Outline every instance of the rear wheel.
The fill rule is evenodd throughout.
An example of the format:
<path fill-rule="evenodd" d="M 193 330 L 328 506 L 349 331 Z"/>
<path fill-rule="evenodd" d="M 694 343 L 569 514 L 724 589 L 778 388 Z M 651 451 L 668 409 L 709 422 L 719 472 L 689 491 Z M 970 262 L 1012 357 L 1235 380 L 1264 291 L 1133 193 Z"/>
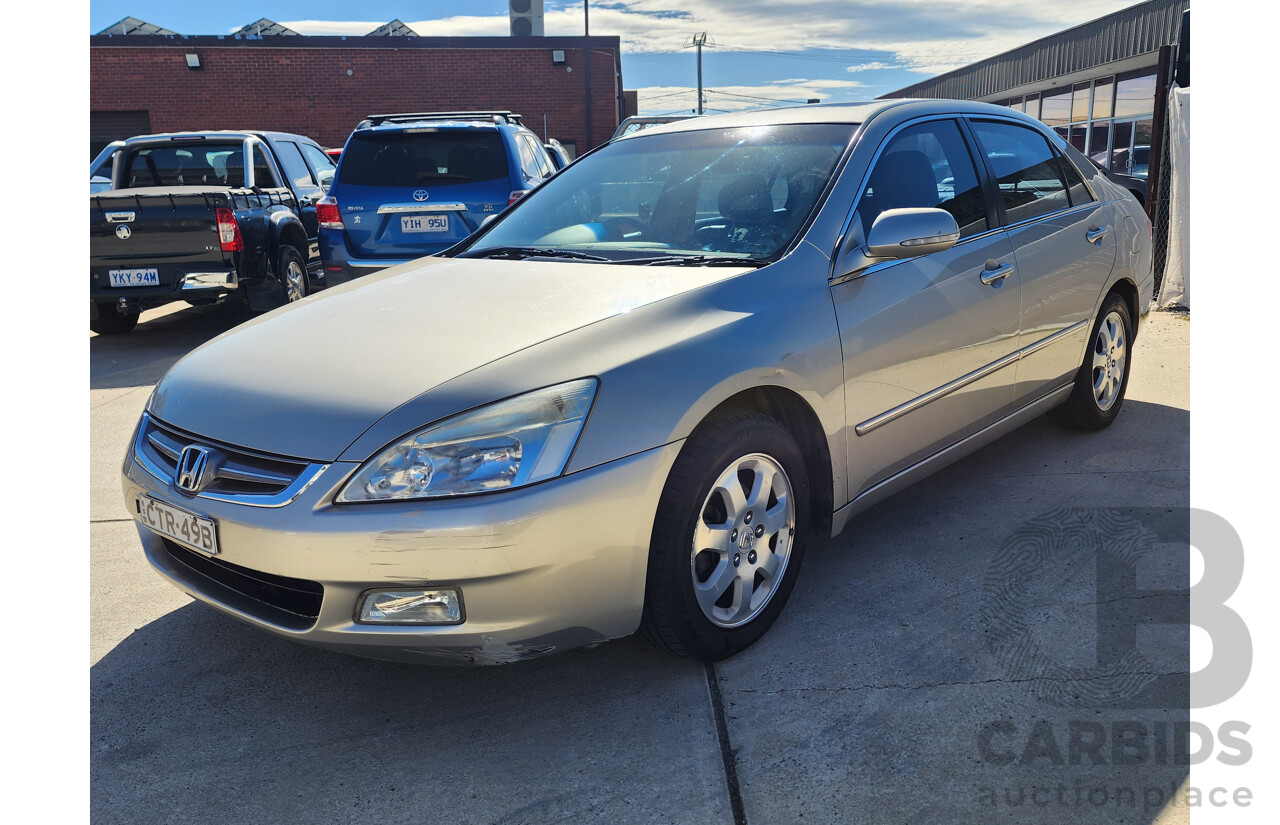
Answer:
<path fill-rule="evenodd" d="M 281 246 L 278 273 L 284 293 L 284 303 L 291 303 L 301 300 L 309 293 L 305 264 L 298 250 L 291 246 Z"/>
<path fill-rule="evenodd" d="M 687 441 L 672 470 L 660 502 L 651 543 L 643 624 L 646 634 L 659 645 L 676 654 L 714 662 L 735 654 L 759 640 L 779 615 L 796 581 L 803 553 L 802 537 L 808 514 L 808 483 L 800 450 L 789 433 L 772 418 L 739 409 L 701 428 Z"/>
<path fill-rule="evenodd" d="M 1105 299 L 1091 334 L 1090 341 L 1072 391 L 1066 402 L 1049 413 L 1050 418 L 1058 423 L 1077 429 L 1098 430 L 1109 426 L 1118 414 L 1123 403 L 1131 367 L 1132 322 L 1127 304 L 1122 297 L 1113 293 Z"/>
<path fill-rule="evenodd" d="M 97 318 L 90 320 L 90 330 L 100 335 L 122 334 L 132 331 L 138 323 L 140 312 L 120 313 L 116 302 L 102 301 L 97 303 Z"/>

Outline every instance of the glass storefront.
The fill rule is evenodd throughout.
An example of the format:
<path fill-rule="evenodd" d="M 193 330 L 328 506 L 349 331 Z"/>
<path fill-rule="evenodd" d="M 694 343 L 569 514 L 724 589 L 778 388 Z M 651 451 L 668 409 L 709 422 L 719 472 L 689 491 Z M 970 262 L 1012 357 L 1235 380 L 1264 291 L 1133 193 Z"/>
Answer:
<path fill-rule="evenodd" d="M 1153 67 L 1018 97 L 997 103 L 1025 112 L 1052 127 L 1065 140 L 1100 164 L 1115 172 L 1143 178 L 1147 176 L 1156 75 Z"/>

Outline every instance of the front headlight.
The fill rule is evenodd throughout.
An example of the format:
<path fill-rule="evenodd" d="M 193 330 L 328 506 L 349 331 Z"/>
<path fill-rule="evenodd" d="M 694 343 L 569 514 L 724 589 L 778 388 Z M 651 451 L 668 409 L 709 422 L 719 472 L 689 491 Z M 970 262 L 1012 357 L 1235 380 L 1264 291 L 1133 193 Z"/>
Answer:
<path fill-rule="evenodd" d="M 585 378 L 524 394 L 447 419 L 408 436 L 364 464 L 338 496 L 338 503 L 430 498 L 511 489 L 560 475 L 577 441 L 598 385 L 594 378 Z"/>

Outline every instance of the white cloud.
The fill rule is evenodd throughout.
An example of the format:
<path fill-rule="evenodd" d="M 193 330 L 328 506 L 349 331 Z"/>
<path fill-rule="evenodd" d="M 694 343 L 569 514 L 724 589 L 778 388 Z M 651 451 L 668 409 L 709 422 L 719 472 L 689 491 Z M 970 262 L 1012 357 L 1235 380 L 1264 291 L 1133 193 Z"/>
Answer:
<path fill-rule="evenodd" d="M 847 66 L 850 72 L 893 67 L 938 74 L 1133 4 L 1135 0 L 1073 0 L 1069 2 L 1030 3 L 1025 0 L 861 0 L 857 4 L 841 0 L 686 0 L 678 6 L 670 0 L 614 0 L 591 8 L 591 33 L 620 36 L 626 54 L 682 52 L 693 33 L 708 31 L 718 51 L 783 52 L 802 54 L 811 50 L 868 51 L 892 54 L 896 62 L 879 60 Z M 406 21 L 421 36 L 504 36 L 510 31 L 507 15 L 458 15 L 436 20 Z M 576 2 L 547 9 L 544 19 L 546 35 L 577 35 L 583 32 L 582 8 Z M 385 22 L 300 20 L 283 23 L 303 34 L 365 34 Z M 841 60 L 828 54 L 812 60 Z"/>
<path fill-rule="evenodd" d="M 856 100 L 860 96 L 854 91 L 865 86 L 857 81 L 789 79 L 758 85 L 717 85 L 704 88 L 705 109 L 712 113 L 724 111 L 738 111 L 756 108 L 805 104 L 807 100 L 815 98 L 824 102 L 840 102 Z M 641 115 L 650 115 L 693 111 L 697 104 L 696 88 L 679 86 L 653 86 L 638 88 L 638 110 Z"/>

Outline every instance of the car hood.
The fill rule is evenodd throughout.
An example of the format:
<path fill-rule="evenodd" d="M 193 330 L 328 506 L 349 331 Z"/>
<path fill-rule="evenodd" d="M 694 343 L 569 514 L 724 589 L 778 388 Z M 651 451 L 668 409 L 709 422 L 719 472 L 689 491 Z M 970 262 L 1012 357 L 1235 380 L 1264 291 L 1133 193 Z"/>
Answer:
<path fill-rule="evenodd" d="M 316 295 L 235 328 L 203 345 L 178 362 L 158 385 L 147 407 L 153 415 L 173 426 L 210 439 L 255 450 L 316 461 L 333 461 L 362 433 L 400 405 L 464 373 L 567 332 L 741 273 L 743 268 L 638 266 L 540 260 L 524 261 L 428 258 L 395 267 Z M 505 396 L 535 388 L 512 386 Z"/>

